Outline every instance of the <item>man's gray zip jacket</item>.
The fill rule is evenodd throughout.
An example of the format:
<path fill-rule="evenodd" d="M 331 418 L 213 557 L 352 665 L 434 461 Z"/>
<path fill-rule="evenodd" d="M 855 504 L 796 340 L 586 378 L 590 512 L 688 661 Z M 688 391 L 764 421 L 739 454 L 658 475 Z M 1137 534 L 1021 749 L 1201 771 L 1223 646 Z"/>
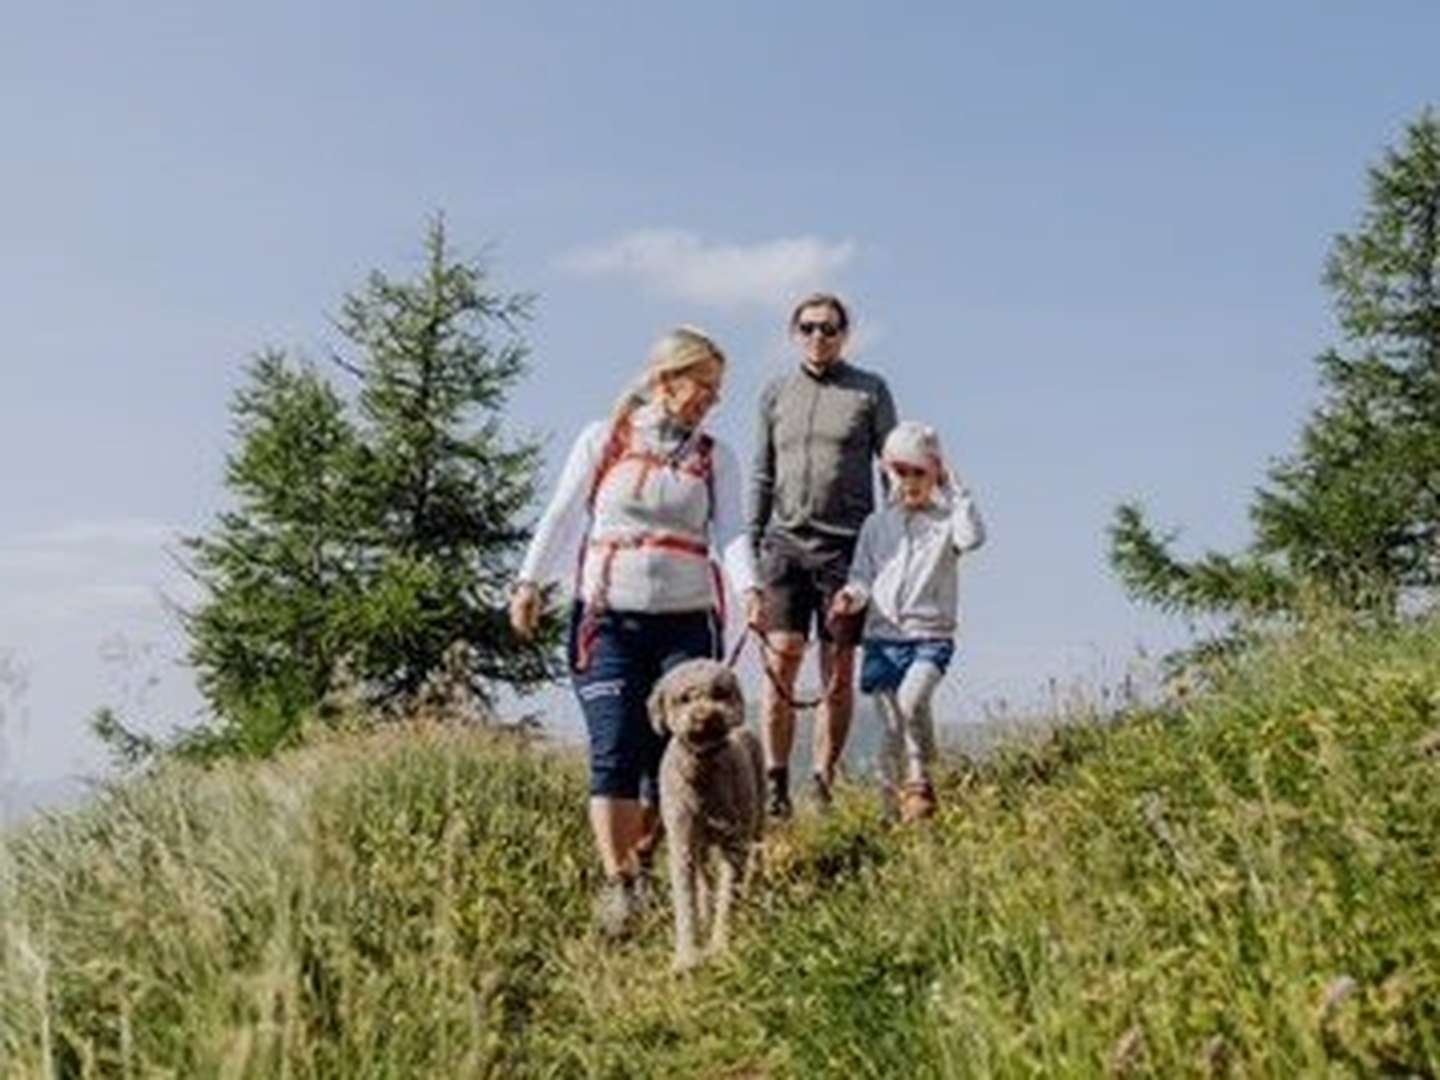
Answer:
<path fill-rule="evenodd" d="M 819 375 L 806 366 L 772 380 L 762 392 L 750 506 L 749 539 L 757 555 L 765 532 L 781 533 L 810 549 L 852 545 L 874 504 L 873 464 L 897 418 L 890 390 L 882 377 L 840 360 Z"/>

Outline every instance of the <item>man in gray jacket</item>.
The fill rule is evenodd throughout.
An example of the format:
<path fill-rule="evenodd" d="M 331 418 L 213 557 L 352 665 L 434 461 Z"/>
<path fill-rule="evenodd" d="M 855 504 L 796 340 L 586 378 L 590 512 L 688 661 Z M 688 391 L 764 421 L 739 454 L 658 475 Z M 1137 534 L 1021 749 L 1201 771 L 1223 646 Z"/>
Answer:
<path fill-rule="evenodd" d="M 812 774 L 815 793 L 822 806 L 828 802 L 835 769 L 847 739 L 853 713 L 854 653 L 860 626 L 826 623 L 833 595 L 845 586 L 859 530 L 874 505 L 874 464 L 897 417 L 889 389 L 882 377 L 849 364 L 842 358 L 850 324 L 845 304 L 835 295 L 819 293 L 804 298 L 791 313 L 790 332 L 802 354 L 799 369 L 769 382 L 761 397 L 749 530 L 759 580 L 747 603 L 749 622 L 766 635 L 768 676 L 763 695 L 763 730 L 770 814 L 786 818 L 791 812 L 788 765 L 794 738 L 794 687 L 812 622 L 821 643 L 820 670 L 825 689 L 815 727 Z"/>

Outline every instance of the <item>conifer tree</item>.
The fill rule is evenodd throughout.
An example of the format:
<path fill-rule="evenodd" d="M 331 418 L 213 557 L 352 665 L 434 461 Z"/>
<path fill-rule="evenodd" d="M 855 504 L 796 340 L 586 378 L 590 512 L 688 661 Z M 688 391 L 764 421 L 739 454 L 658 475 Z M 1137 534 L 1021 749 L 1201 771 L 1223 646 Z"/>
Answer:
<path fill-rule="evenodd" d="M 526 348 L 520 329 L 530 312 L 530 298 L 494 291 L 483 268 L 453 256 L 442 219 L 427 234 L 424 264 L 414 276 L 400 281 L 377 271 L 344 301 L 338 327 L 346 346 L 333 357 L 347 386 L 344 393 L 312 368 L 270 351 L 256 360 L 233 404 L 237 448 L 229 459 L 225 481 L 235 500 L 208 535 L 189 539 L 190 568 L 204 599 L 184 617 L 202 690 L 217 718 L 188 742 L 203 752 L 266 752 L 295 735 L 303 718 L 316 710 L 342 667 L 376 709 L 405 708 L 436 671 L 454 672 L 457 648 L 470 690 L 480 702 L 491 702 L 497 682 L 526 686 L 548 675 L 553 639 L 529 644 L 516 641 L 505 618 L 505 587 L 527 534 L 521 519 L 534 493 L 539 446 L 507 437 L 502 421 L 507 392 L 524 371 Z"/>
<path fill-rule="evenodd" d="M 362 589 L 361 501 L 357 484 L 363 452 L 339 394 L 311 367 L 291 365 L 282 353 L 268 350 L 253 363 L 231 406 L 238 449 L 228 458 L 225 481 L 236 503 L 220 515 L 211 535 L 187 539 L 192 577 L 206 591 L 203 603 L 183 616 L 201 689 L 232 742 L 251 749 L 268 749 L 292 730 L 296 716 L 323 696 L 343 646 L 339 631 Z"/>
<path fill-rule="evenodd" d="M 378 681 L 385 695 L 415 693 L 456 641 L 471 651 L 475 693 L 488 701 L 492 681 L 530 683 L 546 674 L 540 653 L 517 643 L 507 623 L 505 595 L 518 557 L 529 537 L 521 518 L 534 496 L 539 444 L 508 439 L 502 425 L 507 392 L 523 372 L 528 349 L 518 329 L 530 317 L 531 297 L 492 291 L 482 267 L 452 257 L 442 220 L 435 220 L 427 236 L 425 266 L 413 280 L 398 281 L 377 272 L 345 301 L 339 325 L 355 356 L 336 359 L 358 379 L 360 436 L 368 451 L 365 480 L 368 592 L 355 637 L 367 646 L 356 659 L 365 678 Z"/>
<path fill-rule="evenodd" d="M 1440 535 L 1440 120 L 1427 109 L 1370 171 L 1368 205 L 1355 232 L 1337 236 L 1324 272 L 1345 344 L 1316 358 L 1324 397 L 1303 428 L 1298 449 L 1271 467 L 1249 510 L 1255 536 L 1247 549 L 1235 556 L 1211 552 L 1188 563 L 1171 553 L 1172 536 L 1157 536 L 1136 503 L 1121 504 L 1110 529 L 1112 565 L 1132 595 L 1173 612 L 1292 617 L 1313 599 L 1355 610 L 1392 614 L 1403 596 L 1431 595 L 1440 580 Z"/>

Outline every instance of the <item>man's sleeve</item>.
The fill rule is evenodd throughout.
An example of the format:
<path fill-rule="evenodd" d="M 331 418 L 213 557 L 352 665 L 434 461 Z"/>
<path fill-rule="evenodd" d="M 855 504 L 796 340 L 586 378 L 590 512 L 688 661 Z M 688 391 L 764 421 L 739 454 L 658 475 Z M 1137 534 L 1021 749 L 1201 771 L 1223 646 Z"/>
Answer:
<path fill-rule="evenodd" d="M 752 554 L 758 557 L 762 537 L 772 512 L 776 469 L 772 408 L 776 393 L 776 383 L 771 383 L 762 392 L 760 397 L 756 439 L 756 447 L 752 468 L 748 525 L 748 533 Z"/>
<path fill-rule="evenodd" d="M 877 461 L 881 456 L 885 440 L 898 422 L 896 407 L 887 382 L 882 378 L 877 377 L 878 385 L 872 415 L 872 454 Z M 887 470 L 882 467 L 878 469 L 881 495 L 882 500 L 890 494 L 890 478 Z"/>
<path fill-rule="evenodd" d="M 873 456 L 879 457 L 886 439 L 897 423 L 897 412 L 893 397 L 887 383 L 881 378 L 878 382 L 872 419 L 872 436 Z"/>

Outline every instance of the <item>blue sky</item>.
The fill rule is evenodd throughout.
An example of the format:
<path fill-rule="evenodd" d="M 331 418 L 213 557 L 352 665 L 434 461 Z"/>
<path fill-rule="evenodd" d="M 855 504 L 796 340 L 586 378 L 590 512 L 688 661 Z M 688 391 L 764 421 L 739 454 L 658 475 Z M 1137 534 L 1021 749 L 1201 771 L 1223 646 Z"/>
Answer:
<path fill-rule="evenodd" d="M 734 362 L 716 427 L 747 454 L 758 386 L 791 361 L 780 329 L 789 297 L 822 282 L 852 298 L 859 316 L 860 360 L 890 377 L 903 413 L 939 426 L 989 519 L 993 539 L 965 574 L 966 643 L 950 701 L 957 718 L 973 718 L 987 699 L 1027 700 L 1049 677 L 1094 682 L 1121 672 L 1139 643 L 1163 649 L 1185 630 L 1128 603 L 1105 568 L 1103 530 L 1118 499 L 1142 497 L 1162 524 L 1183 524 L 1186 549 L 1243 542 L 1247 496 L 1315 399 L 1311 356 L 1337 340 L 1319 274 L 1332 235 L 1357 221 L 1367 166 L 1424 104 L 1440 102 L 1440 5 L 1395 3 L 888 5 L 467 4 L 30 5 L 9 14 L 0 46 L 0 316 L 0 705 L 5 719 L 0 776 L 31 781 L 93 768 L 99 759 L 82 726 L 92 707 L 111 701 L 158 728 L 192 720 L 198 706 L 161 593 L 184 594 L 170 556 L 178 533 L 203 529 L 222 505 L 229 401 L 248 356 L 268 344 L 323 357 L 342 294 L 374 266 L 398 273 L 415 264 L 427 216 L 442 209 L 461 248 L 488 254 L 499 285 L 539 293 L 532 372 L 512 400 L 515 430 L 550 434 L 553 464 L 580 423 L 602 411 L 660 331 L 679 321 L 703 324 L 725 343 Z"/>

